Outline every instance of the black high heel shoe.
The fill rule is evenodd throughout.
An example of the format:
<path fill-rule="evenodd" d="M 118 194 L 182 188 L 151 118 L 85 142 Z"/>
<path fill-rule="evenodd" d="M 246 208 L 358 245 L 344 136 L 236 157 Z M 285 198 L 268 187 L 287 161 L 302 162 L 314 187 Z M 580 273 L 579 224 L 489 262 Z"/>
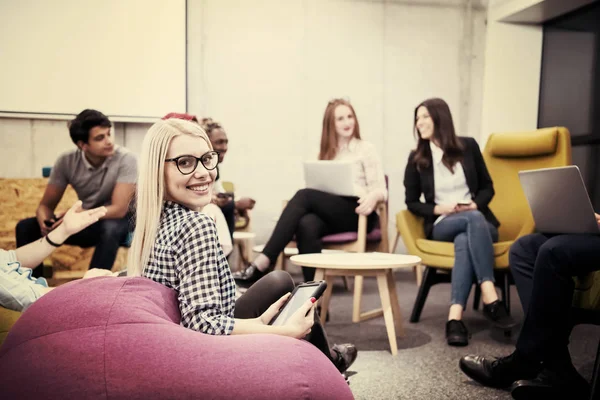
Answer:
<path fill-rule="evenodd" d="M 504 302 L 497 300 L 489 304 L 484 304 L 483 309 L 483 313 L 484 317 L 494 324 L 494 326 L 505 331 L 509 331 L 517 325 L 517 321 L 508 314 Z"/>
<path fill-rule="evenodd" d="M 246 268 L 240 271 L 235 271 L 232 275 L 237 285 L 243 288 L 248 288 L 257 281 L 269 272 L 269 268 L 264 272 L 260 271 L 254 263 L 250 263 Z"/>

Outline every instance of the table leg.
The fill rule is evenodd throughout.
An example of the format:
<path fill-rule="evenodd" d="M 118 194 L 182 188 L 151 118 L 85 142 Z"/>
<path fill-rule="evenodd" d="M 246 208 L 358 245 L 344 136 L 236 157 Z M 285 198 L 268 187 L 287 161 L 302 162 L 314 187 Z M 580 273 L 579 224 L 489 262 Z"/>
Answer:
<path fill-rule="evenodd" d="M 390 268 L 387 272 L 388 288 L 389 286 L 391 306 L 394 315 L 395 325 L 398 336 L 404 337 L 405 335 L 402 318 L 401 310 L 399 304 L 393 272 Z"/>
<path fill-rule="evenodd" d="M 324 269 L 320 268 L 317 268 L 315 272 L 314 281 L 319 281 L 324 280 L 325 273 Z"/>
<path fill-rule="evenodd" d="M 364 277 L 360 275 L 354 275 L 354 289 L 353 304 L 353 308 L 352 321 L 356 323 L 361 321 L 361 301 L 363 289 L 363 285 Z"/>
<path fill-rule="evenodd" d="M 328 311 L 329 304 L 332 292 L 333 287 L 333 283 L 334 277 L 332 276 L 325 276 L 325 280 L 327 284 L 327 288 L 322 296 L 320 304 L 321 306 L 321 312 L 320 316 L 321 324 L 323 325 L 325 324 Z"/>
<path fill-rule="evenodd" d="M 423 265 L 419 263 L 413 267 L 413 270 L 415 274 L 417 287 L 421 287 L 420 286 L 422 282 L 423 273 L 424 269 Z"/>
<path fill-rule="evenodd" d="M 242 266 L 240 268 L 238 264 L 238 270 L 242 270 L 246 267 L 248 266 L 249 262 L 247 257 L 246 250 L 244 244 L 242 240 L 238 240 L 236 244 L 237 244 L 238 251 L 239 255 L 239 261 Z"/>
<path fill-rule="evenodd" d="M 377 274 L 377 280 L 378 286 L 382 307 L 386 327 L 391 350 L 392 355 L 397 355 L 397 346 L 395 326 L 389 290 L 387 272 L 382 270 L 381 273 Z"/>
<path fill-rule="evenodd" d="M 275 265 L 275 270 L 284 270 L 285 257 L 283 252 L 280 252 L 278 256 Z"/>

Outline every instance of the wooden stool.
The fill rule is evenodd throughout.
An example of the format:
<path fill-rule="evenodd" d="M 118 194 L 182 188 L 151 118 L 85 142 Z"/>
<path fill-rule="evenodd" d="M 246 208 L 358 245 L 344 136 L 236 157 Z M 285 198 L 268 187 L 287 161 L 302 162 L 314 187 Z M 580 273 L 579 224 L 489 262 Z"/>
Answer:
<path fill-rule="evenodd" d="M 249 260 L 252 256 L 252 249 L 253 241 L 256 236 L 256 234 L 252 232 L 239 231 L 235 231 L 233 234 L 234 249 L 237 247 L 239 254 L 239 261 L 238 266 L 236 270 L 239 270 L 249 264 Z M 240 264 L 243 266 L 240 268 Z"/>

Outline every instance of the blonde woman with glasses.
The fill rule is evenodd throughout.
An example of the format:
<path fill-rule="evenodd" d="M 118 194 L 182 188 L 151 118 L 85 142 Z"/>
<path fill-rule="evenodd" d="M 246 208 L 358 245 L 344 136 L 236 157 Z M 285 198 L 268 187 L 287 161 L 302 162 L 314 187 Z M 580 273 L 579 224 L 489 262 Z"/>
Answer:
<path fill-rule="evenodd" d="M 268 333 L 306 339 L 318 348 L 343 372 L 350 364 L 340 349 L 344 346 L 330 348 L 324 330 L 315 315 L 314 298 L 308 301 L 281 326 L 268 325 L 294 288 L 293 280 L 288 273 L 281 271 L 268 275 L 235 301 L 235 282 L 218 241 L 214 220 L 199 211 L 211 201 L 218 158 L 206 134 L 198 124 L 180 119 L 168 119 L 157 122 L 150 128 L 143 141 L 137 187 L 136 210 L 136 229 L 129 255 L 128 276 L 144 276 L 177 291 L 182 325 L 193 330 L 212 335 L 230 335 Z"/>

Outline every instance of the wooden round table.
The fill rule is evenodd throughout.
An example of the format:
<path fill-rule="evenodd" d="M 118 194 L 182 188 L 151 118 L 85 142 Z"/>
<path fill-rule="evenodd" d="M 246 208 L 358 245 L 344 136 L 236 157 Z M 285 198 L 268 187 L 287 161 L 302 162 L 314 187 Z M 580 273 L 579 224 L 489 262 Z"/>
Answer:
<path fill-rule="evenodd" d="M 327 281 L 327 288 L 320 301 L 321 305 L 321 323 L 325 322 L 332 290 L 334 276 L 355 276 L 355 288 L 353 306 L 353 322 L 358 322 L 377 317 L 383 315 L 390 345 L 392 355 L 397 355 L 396 328 L 400 336 L 404 336 L 404 332 L 393 273 L 393 269 L 411 267 L 420 264 L 421 260 L 418 256 L 384 253 L 317 253 L 291 256 L 290 261 L 296 265 L 316 268 L 315 281 L 322 280 Z M 363 276 L 376 276 L 382 308 L 361 313 L 360 307 L 362 292 L 362 280 Z"/>

